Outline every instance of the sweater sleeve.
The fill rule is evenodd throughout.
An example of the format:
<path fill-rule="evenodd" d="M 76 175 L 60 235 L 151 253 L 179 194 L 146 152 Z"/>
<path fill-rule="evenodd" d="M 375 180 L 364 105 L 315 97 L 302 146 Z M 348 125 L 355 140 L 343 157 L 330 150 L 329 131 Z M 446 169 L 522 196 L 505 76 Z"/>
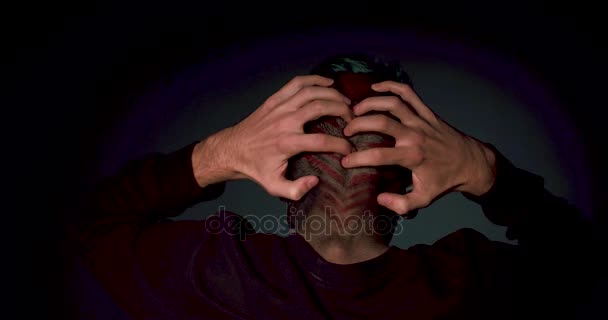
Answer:
<path fill-rule="evenodd" d="M 518 241 L 516 245 L 490 240 L 481 233 L 469 228 L 459 230 L 439 240 L 431 246 L 418 246 L 417 252 L 424 262 L 435 291 L 454 299 L 464 299 L 462 314 L 475 319 L 566 318 L 578 318 L 589 302 L 597 298 L 599 286 L 605 279 L 604 271 L 606 267 L 603 257 L 603 243 L 595 226 L 584 219 L 578 210 L 564 199 L 554 195 L 544 188 L 544 178 L 515 166 L 493 146 L 489 145 L 496 156 L 496 179 L 489 191 L 480 196 L 463 193 L 466 198 L 480 205 L 487 218 L 494 223 L 507 227 L 507 238 Z"/>
<path fill-rule="evenodd" d="M 178 314 L 213 314 L 214 310 L 204 303 L 188 303 L 196 293 L 189 278 L 189 265 L 195 252 L 209 239 L 209 222 L 214 219 L 182 221 L 169 221 L 168 217 L 176 216 L 197 203 L 219 197 L 224 192 L 225 182 L 200 188 L 194 177 L 191 160 L 194 143 L 181 149 L 169 154 L 152 154 L 127 164 L 119 173 L 103 181 L 91 197 L 86 214 L 90 215 L 89 221 L 79 232 L 79 256 L 86 269 L 112 297 L 117 304 L 132 318 L 145 318 L 149 316 L 159 316 L 159 312 L 166 312 L 168 316 Z"/>
<path fill-rule="evenodd" d="M 110 218 L 136 220 L 144 222 L 178 215 L 191 206 L 201 201 L 216 199 L 224 192 L 225 182 L 200 188 L 194 178 L 191 161 L 191 157 L 195 143 L 169 154 L 151 154 L 129 163 L 117 174 L 103 181 L 91 196 L 91 208 L 96 218 Z"/>
<path fill-rule="evenodd" d="M 508 261 L 516 295 L 515 300 L 520 301 L 521 310 L 535 309 L 544 312 L 554 311 L 563 315 L 573 312 L 593 296 L 605 267 L 602 251 L 602 242 L 596 227 L 584 218 L 576 207 L 570 204 L 563 198 L 551 194 L 544 186 L 544 178 L 515 166 L 492 145 L 487 145 L 496 153 L 497 165 L 497 176 L 494 184 L 488 192 L 481 196 L 462 194 L 467 198 L 479 204 L 487 218 L 494 223 L 507 227 L 507 238 L 518 240 L 518 245 L 508 250 L 503 250 L 504 245 L 497 246 L 479 245 L 481 251 L 474 254 L 496 258 L 503 254 L 509 259 L 496 261 Z M 484 259 L 476 258 L 476 262 Z"/>

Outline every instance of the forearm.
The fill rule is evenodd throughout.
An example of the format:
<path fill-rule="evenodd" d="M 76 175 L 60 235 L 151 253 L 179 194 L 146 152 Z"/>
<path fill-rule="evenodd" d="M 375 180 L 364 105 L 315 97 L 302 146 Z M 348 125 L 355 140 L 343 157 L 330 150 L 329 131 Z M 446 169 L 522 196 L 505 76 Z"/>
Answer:
<path fill-rule="evenodd" d="M 578 299 L 585 299 L 586 294 L 592 292 L 606 264 L 601 260 L 602 242 L 597 231 L 590 222 L 585 220 L 578 210 L 564 199 L 553 195 L 544 188 L 544 178 L 516 167 L 494 148 L 496 159 L 496 179 L 490 190 L 481 196 L 463 194 L 468 198 L 480 204 L 486 216 L 494 223 L 508 227 L 506 237 L 518 240 L 519 257 L 516 262 L 518 280 L 527 299 L 531 303 L 541 295 L 573 302 Z"/>
<path fill-rule="evenodd" d="M 76 239 L 78 254 L 87 268 L 120 305 L 128 312 L 137 315 L 142 313 L 141 297 L 148 295 L 150 287 L 164 287 L 168 292 L 175 288 L 188 288 L 187 278 L 178 276 L 186 271 L 194 253 L 208 237 L 205 235 L 208 230 L 206 221 L 180 221 L 164 223 L 155 223 L 162 218 L 179 214 L 185 209 L 201 201 L 212 199 L 219 196 L 224 189 L 223 181 L 206 183 L 201 187 L 194 175 L 193 158 L 198 160 L 197 170 L 201 168 L 203 175 L 206 171 L 202 168 L 209 168 L 209 172 L 213 173 L 213 166 L 206 164 L 215 160 L 196 154 L 197 147 L 202 143 L 191 144 L 175 152 L 167 154 L 152 154 L 128 164 L 117 174 L 109 178 L 100 185 L 91 204 L 91 211 L 85 211 L 88 220 L 78 234 Z"/>
<path fill-rule="evenodd" d="M 496 224 L 509 227 L 509 237 L 523 241 L 528 237 L 536 235 L 538 231 L 533 234 L 528 234 L 526 226 L 536 225 L 540 223 L 546 226 L 556 226 L 564 221 L 583 220 L 581 216 L 575 207 L 569 205 L 565 199 L 553 195 L 544 188 L 544 178 L 519 168 L 514 165 L 492 145 L 486 144 L 484 152 L 493 154 L 492 170 L 494 174 L 490 188 L 481 194 L 462 193 L 469 199 L 481 205 L 485 215 Z"/>
<path fill-rule="evenodd" d="M 192 159 L 196 144 L 192 144 L 170 154 L 151 154 L 145 157 L 129 163 L 117 174 L 108 178 L 99 185 L 91 198 L 90 207 L 94 214 L 96 219 L 108 218 L 146 221 L 178 215 L 187 208 L 199 202 L 216 198 L 224 191 L 224 185 L 221 181 L 206 184 L 203 189 L 194 177 Z M 203 162 L 205 158 L 200 158 L 199 163 Z"/>
<path fill-rule="evenodd" d="M 197 183 L 201 188 L 226 181 L 244 178 L 244 176 L 235 170 L 233 164 L 234 161 L 229 150 L 236 147 L 232 145 L 228 136 L 233 128 L 229 127 L 215 134 L 210 136 L 196 144 L 193 150 L 191 158 L 193 174 Z"/>

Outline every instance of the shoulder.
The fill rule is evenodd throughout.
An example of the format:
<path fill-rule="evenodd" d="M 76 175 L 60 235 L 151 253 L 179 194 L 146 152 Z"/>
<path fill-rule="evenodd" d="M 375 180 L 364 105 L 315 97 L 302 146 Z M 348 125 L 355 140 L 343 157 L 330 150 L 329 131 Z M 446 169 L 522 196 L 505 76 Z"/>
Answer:
<path fill-rule="evenodd" d="M 509 292 L 514 265 L 515 251 L 516 246 L 501 242 L 491 240 L 479 231 L 469 228 L 462 228 L 440 239 L 431 245 L 422 244 L 414 246 L 407 250 L 420 264 L 421 268 L 432 281 L 442 284 L 442 288 L 449 288 L 462 291 L 465 287 L 475 288 L 476 294 L 483 294 L 485 289 Z"/>
<path fill-rule="evenodd" d="M 474 229 L 470 228 L 462 228 L 440 239 L 433 244 L 433 246 L 438 248 L 442 248 L 446 250 L 457 252 L 464 252 L 472 247 L 477 246 L 491 242 L 485 235 L 478 231 Z"/>
<path fill-rule="evenodd" d="M 408 249 L 410 252 L 424 256 L 431 257 L 441 257 L 453 259 L 464 259 L 468 257 L 475 258 L 482 256 L 488 257 L 497 255 L 510 254 L 516 249 L 516 245 L 490 240 L 487 236 L 480 232 L 471 228 L 462 228 L 438 240 L 431 245 L 423 244 L 416 245 Z"/>
<path fill-rule="evenodd" d="M 213 243 L 214 248 L 208 248 L 208 250 L 217 250 L 222 247 L 223 254 L 231 252 L 236 256 L 262 254 L 268 252 L 273 248 L 282 243 L 282 237 L 277 235 L 257 232 L 253 224 L 247 219 L 233 212 L 223 210 L 206 219 L 205 224 L 206 233 L 208 243 Z M 227 252 L 225 251 L 228 247 L 232 248 Z"/>

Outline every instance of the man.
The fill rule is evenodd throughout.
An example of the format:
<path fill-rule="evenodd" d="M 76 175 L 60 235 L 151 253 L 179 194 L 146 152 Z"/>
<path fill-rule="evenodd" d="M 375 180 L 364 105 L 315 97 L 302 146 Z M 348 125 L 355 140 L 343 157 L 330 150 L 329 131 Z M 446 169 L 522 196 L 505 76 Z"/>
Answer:
<path fill-rule="evenodd" d="M 576 210 L 544 189 L 542 178 L 515 167 L 491 145 L 481 142 L 451 127 L 428 108 L 412 89 L 408 76 L 401 70 L 360 55 L 332 57 L 313 70 L 313 75 L 295 77 L 243 121 L 169 155 L 155 154 L 132 163 L 102 184 L 93 198 L 94 222 L 82 233 L 81 242 L 86 265 L 130 317 L 148 319 L 279 319 L 376 319 L 513 318 L 528 312 L 528 307 L 545 316 L 558 301 L 573 301 L 572 294 L 580 297 L 600 267 L 590 263 L 592 239 Z M 519 240 L 518 247 L 490 241 L 477 231 L 462 229 L 430 245 L 420 245 L 404 250 L 388 246 L 398 216 L 408 217 L 448 192 L 459 192 L 481 205 L 489 220 L 508 227 L 508 237 Z M 220 196 L 227 180 L 252 179 L 270 194 L 288 201 L 288 215 L 293 233 L 287 237 L 256 233 L 234 213 L 224 212 L 203 221 L 166 222 L 165 218 L 175 216 L 196 203 Z M 558 304 L 561 315 L 571 309 Z"/>

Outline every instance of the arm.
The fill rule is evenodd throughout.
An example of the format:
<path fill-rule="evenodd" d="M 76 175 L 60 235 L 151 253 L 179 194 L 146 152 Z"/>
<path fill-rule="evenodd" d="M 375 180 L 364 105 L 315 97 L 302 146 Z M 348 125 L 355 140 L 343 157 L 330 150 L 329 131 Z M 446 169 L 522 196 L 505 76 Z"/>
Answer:
<path fill-rule="evenodd" d="M 346 104 L 347 98 L 335 90 L 327 88 L 333 82 L 329 79 L 318 76 L 306 76 L 295 78 L 273 95 L 253 113 L 235 126 L 227 128 L 198 143 L 168 155 L 154 154 L 131 163 L 118 174 L 103 182 L 91 198 L 88 217 L 92 227 L 87 230 L 82 238 L 83 243 L 95 244 L 98 236 L 119 224 L 128 224 L 136 231 L 164 218 L 175 216 L 198 202 L 218 197 L 223 191 L 227 180 L 248 178 L 255 181 L 267 190 L 270 194 L 294 200 L 298 199 L 315 185 L 318 180 L 315 176 L 302 177 L 292 182 L 283 177 L 288 160 L 292 156 L 305 151 L 314 152 L 335 152 L 346 154 L 351 151 L 348 141 L 327 135 L 303 134 L 304 123 L 326 115 L 339 116 L 349 122 L 353 114 Z"/>
<path fill-rule="evenodd" d="M 592 299 L 606 267 L 601 255 L 603 249 L 599 233 L 590 222 L 585 220 L 577 209 L 565 200 L 552 194 L 544 188 L 544 178 L 516 167 L 493 146 L 486 143 L 486 152 L 492 152 L 495 156 L 495 181 L 489 191 L 481 195 L 462 193 L 465 197 L 481 205 L 485 215 L 494 223 L 507 227 L 507 238 L 519 240 L 515 257 L 515 278 L 524 306 L 553 308 L 561 303 L 560 312 L 573 311 L 582 304 Z M 550 302 L 544 305 L 544 301 Z"/>
<path fill-rule="evenodd" d="M 485 144 L 486 151 L 494 154 L 493 170 L 496 174 L 493 183 L 486 193 L 479 195 L 463 192 L 466 198 L 479 204 L 490 221 L 496 224 L 508 227 L 507 236 L 510 240 L 517 239 L 520 245 L 526 246 L 537 241 L 538 227 L 542 225 L 546 236 L 552 233 L 561 234 L 565 228 L 572 228 L 572 232 L 581 232 L 580 228 L 587 224 L 576 208 L 567 203 L 565 199 L 553 195 L 544 188 L 544 178 L 515 166 L 491 144 Z M 573 235 L 583 236 L 579 234 L 568 233 L 568 236 L 562 236 L 551 241 L 577 241 L 577 239 L 570 239 Z"/>
<path fill-rule="evenodd" d="M 172 313 L 174 318 L 186 318 L 178 315 L 209 314 L 204 308 L 210 304 L 199 303 L 200 293 L 195 290 L 190 268 L 193 259 L 212 259 L 219 269 L 227 273 L 234 268 L 234 263 L 227 263 L 228 245 L 237 246 L 234 235 L 240 235 L 244 230 L 234 230 L 234 225 L 226 225 L 231 232 L 213 232 L 205 220 L 161 223 L 199 202 L 216 198 L 224 191 L 225 181 L 244 178 L 254 180 L 273 195 L 296 200 L 316 184 L 316 177 L 303 177 L 291 182 L 283 176 L 289 157 L 302 152 L 336 152 L 344 154 L 350 152 L 350 144 L 346 140 L 326 135 L 310 135 L 303 132 L 303 123 L 327 115 L 340 116 L 348 120 L 352 119 L 352 113 L 345 102 L 345 97 L 333 89 L 326 88 L 332 81 L 318 76 L 297 77 L 272 96 L 251 115 L 236 125 L 223 130 L 198 143 L 169 154 L 152 154 L 129 164 L 117 174 L 101 183 L 91 198 L 89 210 L 84 212 L 90 222 L 79 234 L 80 254 L 86 266 L 117 301 L 132 315 L 143 317 L 154 308 Z M 204 282 L 232 280 L 238 282 L 237 277 L 232 274 L 227 277 L 205 277 Z M 237 287 L 229 285 L 227 290 L 236 297 Z M 246 228 L 247 224 L 237 223 L 238 227 Z"/>
<path fill-rule="evenodd" d="M 96 211 L 108 216 L 118 216 L 128 219 L 133 219 L 145 222 L 178 215 L 187 208 L 199 202 L 216 198 L 223 193 L 225 186 L 224 181 L 216 181 L 216 184 L 209 183 L 201 187 L 193 175 L 192 157 L 194 149 L 200 149 L 201 143 L 195 143 L 169 154 L 152 154 L 128 164 L 116 175 L 103 182 L 95 194 L 94 199 Z M 208 161 L 209 172 L 217 171 Z"/>
<path fill-rule="evenodd" d="M 88 210 L 83 212 L 89 216 L 79 235 L 79 254 L 85 267 L 128 315 L 135 318 L 144 318 L 147 311 L 147 295 L 154 292 L 149 288 L 175 288 L 165 293 L 180 299 L 188 286 L 185 276 L 190 256 L 205 234 L 205 221 L 187 221 L 158 223 L 166 218 L 178 215 L 189 207 L 199 202 L 216 198 L 224 191 L 225 185 L 223 181 L 201 187 L 193 175 L 194 169 L 192 163 L 193 151 L 203 143 L 197 143 L 168 154 L 153 154 L 129 163 L 118 173 L 102 182 L 91 196 Z M 96 306 L 97 301 L 85 301 L 88 305 Z M 157 269 L 162 265 L 167 274 Z M 211 166 L 209 172 L 219 171 Z M 104 306 L 94 307 L 103 310 Z"/>
<path fill-rule="evenodd" d="M 432 259 L 437 270 L 432 274 L 447 274 L 444 284 L 454 280 L 454 272 L 446 261 L 458 261 L 467 266 L 462 272 L 475 270 L 466 276 L 466 282 L 481 290 L 483 294 L 477 297 L 484 300 L 499 300 L 494 289 L 490 296 L 483 291 L 504 287 L 503 293 L 515 289 L 522 297 L 507 296 L 506 300 L 520 299 L 526 301 L 526 306 L 538 306 L 549 297 L 554 305 L 560 305 L 557 301 L 584 299 L 584 292 L 588 293 L 598 278 L 603 266 L 601 254 L 602 245 L 593 229 L 570 204 L 545 190 L 543 178 L 515 167 L 493 147 L 461 132 L 447 123 L 432 111 L 408 85 L 385 80 L 372 86 L 374 91 L 394 93 L 401 98 L 385 97 L 364 100 L 354 107 L 355 119 L 344 129 L 346 136 L 365 131 L 376 131 L 396 137 L 395 148 L 374 148 L 353 153 L 343 158 L 342 163 L 345 167 L 388 165 L 400 165 L 412 171 L 413 190 L 405 194 L 381 193 L 377 199 L 380 204 L 401 215 L 429 206 L 433 201 L 450 192 L 460 192 L 482 205 L 485 213 L 491 221 L 508 227 L 508 238 L 520 240 L 517 247 L 492 242 L 479 233 L 469 229 L 438 241 L 431 252 L 442 259 Z M 364 115 L 370 111 L 389 111 L 399 121 L 380 115 Z M 485 307 L 491 309 L 494 304 L 486 303 Z"/>
<path fill-rule="evenodd" d="M 214 183 L 206 183 L 204 178 L 198 178 L 203 184 L 203 188 L 193 174 L 194 169 L 192 162 L 194 149 L 201 150 L 202 143 L 192 144 L 170 154 L 152 154 L 129 163 L 117 174 L 104 180 L 91 195 L 88 205 L 90 217 L 81 235 L 81 243 L 87 247 L 93 246 L 97 242 L 115 226 L 127 224 L 133 226 L 133 233 L 137 229 L 169 217 L 177 216 L 189 207 L 201 201 L 211 200 L 217 198 L 225 191 L 225 181 L 219 181 L 212 176 Z M 217 172 L 222 169 L 213 167 L 212 161 L 208 161 L 208 171 Z M 205 162 L 198 159 L 199 167 Z"/>
<path fill-rule="evenodd" d="M 584 220 L 577 210 L 563 199 L 550 194 L 545 188 L 542 177 L 516 167 L 490 144 L 481 144 L 488 155 L 494 175 L 493 182 L 484 193 L 477 195 L 462 191 L 464 197 L 481 205 L 484 213 L 493 223 L 507 227 L 507 238 L 519 240 L 518 246 L 490 240 L 481 233 L 468 228 L 459 230 L 439 240 L 431 246 L 419 245 L 417 250 L 427 263 L 424 267 L 430 270 L 434 280 L 442 288 L 465 288 L 467 304 L 465 313 L 473 318 L 516 319 L 532 317 L 578 319 L 585 310 L 597 303 L 592 300 L 599 298 L 597 290 L 606 266 L 601 257 L 602 246 L 596 231 L 589 222 Z M 484 183 L 488 178 L 480 180 L 480 185 Z"/>

